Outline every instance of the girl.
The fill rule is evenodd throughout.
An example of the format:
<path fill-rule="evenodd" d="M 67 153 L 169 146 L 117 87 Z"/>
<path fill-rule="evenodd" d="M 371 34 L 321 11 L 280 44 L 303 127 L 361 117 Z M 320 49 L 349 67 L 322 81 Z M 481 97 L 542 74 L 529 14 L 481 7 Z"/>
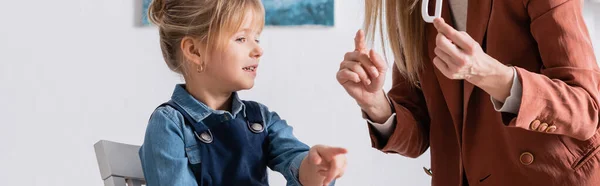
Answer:
<path fill-rule="evenodd" d="M 293 136 L 291 127 L 274 112 L 268 110 L 264 105 L 251 101 L 242 101 L 235 92 L 252 88 L 257 74 L 259 60 L 263 53 L 258 39 L 264 25 L 264 10 L 260 0 L 154 0 L 149 10 L 149 16 L 152 22 L 159 26 L 161 48 L 164 58 L 171 70 L 183 75 L 186 83 L 176 86 L 170 101 L 158 107 L 151 116 L 147 129 L 144 143 L 139 152 L 147 185 L 268 185 L 267 174 L 267 167 L 283 174 L 287 181 L 287 185 L 327 185 L 343 174 L 346 166 L 345 149 L 318 145 L 311 148 L 299 141 Z"/>

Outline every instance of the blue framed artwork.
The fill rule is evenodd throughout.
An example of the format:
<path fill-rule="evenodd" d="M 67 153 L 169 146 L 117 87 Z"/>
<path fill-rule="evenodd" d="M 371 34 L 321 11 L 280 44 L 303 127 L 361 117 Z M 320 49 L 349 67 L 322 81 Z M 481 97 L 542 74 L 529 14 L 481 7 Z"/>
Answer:
<path fill-rule="evenodd" d="M 148 26 L 152 24 L 148 18 L 148 8 L 152 0 L 142 0 L 142 7 L 141 24 L 144 26 Z"/>
<path fill-rule="evenodd" d="M 265 8 L 266 14 L 265 22 L 267 26 L 305 26 L 309 25 L 318 26 L 324 26 L 329 27 L 334 26 L 334 0 L 262 0 Z M 147 16 L 148 7 L 152 0 L 142 0 L 142 25 L 147 26 L 151 24 Z"/>
<path fill-rule="evenodd" d="M 266 20 L 265 18 L 266 25 L 275 26 L 296 26 L 309 25 L 330 26 L 334 26 L 334 0 L 263 0 L 266 13 Z"/>

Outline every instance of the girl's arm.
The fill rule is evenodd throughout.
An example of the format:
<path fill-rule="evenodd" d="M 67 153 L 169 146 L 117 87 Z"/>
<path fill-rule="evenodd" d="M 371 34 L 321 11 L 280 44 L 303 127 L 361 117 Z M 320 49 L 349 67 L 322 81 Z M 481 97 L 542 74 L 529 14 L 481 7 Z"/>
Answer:
<path fill-rule="evenodd" d="M 141 147 L 139 153 L 145 178 L 148 186 L 175 185 L 195 186 L 197 183 L 194 175 L 189 167 L 188 159 L 186 156 L 182 130 L 179 125 L 181 122 L 173 111 L 166 107 L 161 107 L 156 110 L 151 117 L 146 131 L 144 143 Z"/>

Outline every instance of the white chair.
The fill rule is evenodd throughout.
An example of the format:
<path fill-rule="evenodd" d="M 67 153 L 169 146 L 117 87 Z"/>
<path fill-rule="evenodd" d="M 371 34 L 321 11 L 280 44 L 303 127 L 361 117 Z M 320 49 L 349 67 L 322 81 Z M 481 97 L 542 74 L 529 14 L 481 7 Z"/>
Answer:
<path fill-rule="evenodd" d="M 105 186 L 140 186 L 145 183 L 144 177 L 140 160 L 138 154 L 139 146 L 132 145 L 103 140 L 99 140 L 94 146 L 97 159 L 102 179 Z"/>

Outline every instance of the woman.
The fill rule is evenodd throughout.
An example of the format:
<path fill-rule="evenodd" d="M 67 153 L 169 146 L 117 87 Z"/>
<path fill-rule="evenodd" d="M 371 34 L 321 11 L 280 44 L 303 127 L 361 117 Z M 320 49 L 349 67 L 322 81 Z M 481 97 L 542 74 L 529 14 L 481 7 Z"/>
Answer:
<path fill-rule="evenodd" d="M 368 120 L 373 147 L 387 153 L 396 153 L 409 157 L 418 157 L 430 148 L 432 185 L 600 185 L 600 138 L 598 134 L 598 111 L 600 76 L 589 35 L 582 16 L 582 0 L 527 0 L 517 1 L 467 0 L 443 1 L 441 18 L 436 18 L 433 24 L 425 23 L 421 15 L 419 0 L 366 0 L 366 22 L 367 34 L 372 41 L 374 31 L 384 18 L 386 26 L 381 34 L 388 38 L 394 57 L 392 88 L 386 95 L 382 90 L 387 69 L 385 61 L 376 53 L 365 48 L 363 31 L 357 33 L 355 51 L 346 54 L 337 74 L 338 81 L 357 102 Z M 435 8 L 431 3 L 429 13 Z"/>

